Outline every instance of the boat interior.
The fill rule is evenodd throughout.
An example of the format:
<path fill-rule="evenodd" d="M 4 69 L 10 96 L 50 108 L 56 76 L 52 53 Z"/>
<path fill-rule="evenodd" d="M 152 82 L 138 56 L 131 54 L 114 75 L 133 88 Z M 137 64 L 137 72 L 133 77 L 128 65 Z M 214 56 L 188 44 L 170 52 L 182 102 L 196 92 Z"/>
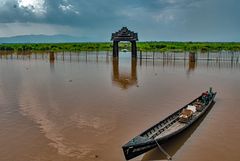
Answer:
<path fill-rule="evenodd" d="M 172 114 L 152 127 L 147 130 L 141 134 L 139 135 L 142 137 L 150 139 L 157 139 L 165 136 L 185 126 L 186 126 L 187 122 L 180 122 L 179 119 L 181 114 L 184 109 L 187 109 L 188 105 L 199 105 L 198 108 L 202 110 L 197 110 L 193 115 L 192 117 L 196 117 L 197 116 L 201 113 L 203 108 L 207 106 L 198 101 L 201 100 L 202 95 L 200 96 L 185 106 Z M 201 103 L 201 107 L 200 105 Z"/>

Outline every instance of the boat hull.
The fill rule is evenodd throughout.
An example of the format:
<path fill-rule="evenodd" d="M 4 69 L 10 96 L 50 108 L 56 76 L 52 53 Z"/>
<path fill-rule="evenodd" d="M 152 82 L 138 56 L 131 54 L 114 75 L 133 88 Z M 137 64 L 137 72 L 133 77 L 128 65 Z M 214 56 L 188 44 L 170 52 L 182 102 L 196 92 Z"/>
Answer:
<path fill-rule="evenodd" d="M 193 117 L 188 123 L 184 123 L 185 125 L 177 130 L 163 137 L 154 139 L 150 139 L 146 141 L 141 141 L 138 143 L 129 143 L 125 144 L 122 148 L 126 159 L 129 160 L 138 156 L 156 147 L 157 147 L 156 141 L 160 144 L 164 143 L 165 142 L 169 139 L 178 134 L 179 134 L 190 126 L 195 122 L 207 111 L 214 101 L 214 99 L 216 95 L 216 93 L 214 93 L 211 99 L 209 102 L 200 113 L 197 117 Z M 136 137 L 135 138 L 141 137 L 141 135 L 145 133 L 144 131 L 143 133 Z M 147 131 L 154 127 L 154 126 L 147 130 Z M 165 120 L 164 118 L 163 122 Z"/>

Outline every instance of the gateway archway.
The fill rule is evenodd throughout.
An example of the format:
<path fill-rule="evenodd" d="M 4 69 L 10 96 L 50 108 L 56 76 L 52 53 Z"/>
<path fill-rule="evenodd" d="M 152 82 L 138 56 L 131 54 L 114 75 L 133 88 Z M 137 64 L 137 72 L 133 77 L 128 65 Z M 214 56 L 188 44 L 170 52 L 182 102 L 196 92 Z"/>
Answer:
<path fill-rule="evenodd" d="M 119 45 L 118 45 L 120 41 L 127 41 L 131 42 L 131 48 L 132 56 L 133 58 L 137 58 L 137 50 L 136 41 L 138 41 L 138 34 L 133 32 L 134 31 L 130 31 L 127 27 L 123 27 L 123 28 L 115 33 L 112 33 L 112 35 L 111 39 L 113 42 L 113 57 L 118 57 L 119 53 Z"/>

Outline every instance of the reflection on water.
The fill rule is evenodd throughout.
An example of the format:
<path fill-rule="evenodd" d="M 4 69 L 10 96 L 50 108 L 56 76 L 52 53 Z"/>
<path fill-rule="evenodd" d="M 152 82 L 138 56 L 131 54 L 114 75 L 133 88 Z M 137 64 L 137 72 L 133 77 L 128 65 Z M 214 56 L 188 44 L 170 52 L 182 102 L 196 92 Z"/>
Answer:
<path fill-rule="evenodd" d="M 187 72 L 188 76 L 192 71 L 193 73 L 196 67 L 196 62 L 194 61 L 190 61 L 188 62 L 189 64 Z"/>
<path fill-rule="evenodd" d="M 223 55 L 216 54 L 216 59 L 207 61 L 199 56 L 195 64 L 188 63 L 188 60 L 181 60 L 177 55 L 164 55 L 163 59 L 156 53 L 154 62 L 151 58 L 151 53 L 141 60 L 128 59 L 122 52 L 119 59 L 112 59 L 111 54 L 105 52 L 77 53 L 63 52 L 54 54 L 54 61 L 50 61 L 49 54 L 22 52 L 24 53 L 0 53 L 0 145 L 0 160 L 39 161 L 95 161 L 103 161 L 124 160 L 121 147 L 127 141 L 187 103 L 211 85 L 218 93 L 215 105 L 204 120 L 200 121 L 180 135 L 167 143 L 164 147 L 173 157 L 175 161 L 210 160 L 224 161 L 229 160 L 238 161 L 240 157 L 236 140 L 240 139 L 240 127 L 235 125 L 240 124 L 239 115 L 240 109 L 236 108 L 239 100 L 240 65 L 235 56 L 231 62 L 231 54 L 229 61 L 223 61 Z M 157 149 L 150 152 L 133 160 L 147 160 L 163 158 Z M 232 116 L 226 118 L 226 114 Z"/>
<path fill-rule="evenodd" d="M 228 67 L 233 68 L 239 66 L 239 58 L 240 54 L 239 52 L 233 53 L 226 52 L 212 53 L 197 53 L 196 62 L 188 62 L 188 54 L 184 53 L 159 53 L 155 52 L 151 53 L 147 52 L 148 53 L 142 53 L 143 57 L 137 56 L 143 59 L 138 59 L 141 67 L 142 63 L 143 65 L 152 66 L 156 65 L 169 66 L 173 67 L 180 64 L 184 66 L 188 63 L 188 71 L 193 71 L 198 64 L 206 64 L 207 67 L 216 66 L 225 68 L 225 65 L 228 65 Z M 14 51 L 0 51 L 0 59 L 15 60 L 24 60 L 31 59 L 40 60 L 59 61 L 68 61 L 92 63 L 103 63 L 103 62 L 108 64 L 110 59 L 113 56 L 108 52 L 99 52 L 101 51 L 93 52 L 80 52 L 76 53 L 68 52 L 57 52 L 55 53 L 51 52 L 47 53 L 24 51 L 12 52 Z M 121 59 L 130 59 L 129 54 L 127 52 L 128 56 L 121 56 L 127 53 L 122 53 L 120 54 Z"/>
<path fill-rule="evenodd" d="M 54 68 L 54 60 L 51 60 L 50 63 L 50 67 L 51 73 L 54 73 L 55 69 Z"/>
<path fill-rule="evenodd" d="M 129 71 L 125 73 L 120 73 L 119 64 L 119 58 L 113 58 L 112 60 L 113 66 L 112 64 L 113 70 L 113 75 L 112 77 L 113 83 L 119 86 L 123 89 L 125 89 L 129 88 L 129 87 L 137 84 L 137 59 L 133 58 L 131 58 L 131 67 L 130 71 Z"/>

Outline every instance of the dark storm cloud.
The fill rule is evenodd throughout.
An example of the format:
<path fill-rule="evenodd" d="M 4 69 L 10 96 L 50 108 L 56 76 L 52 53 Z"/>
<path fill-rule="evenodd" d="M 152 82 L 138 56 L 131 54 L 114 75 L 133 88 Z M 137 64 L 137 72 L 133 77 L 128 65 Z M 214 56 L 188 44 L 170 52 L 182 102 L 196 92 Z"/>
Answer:
<path fill-rule="evenodd" d="M 86 26 L 97 25 L 101 26 L 105 23 L 111 22 L 115 23 L 114 22 L 118 17 L 115 12 L 114 8 L 112 8 L 106 4 L 105 3 L 101 3 L 101 1 L 84 1 L 86 0 L 80 1 L 68 1 L 68 4 L 64 4 L 67 6 L 67 5 L 71 5 L 72 7 L 65 11 L 58 7 L 60 6 L 62 1 L 58 0 L 54 1 L 47 1 L 48 11 L 45 21 L 46 21 L 50 23 L 61 24 L 67 24 L 75 26 Z"/>
<path fill-rule="evenodd" d="M 148 0 L 150 1 L 142 0 L 130 0 L 132 1 L 124 0 L 119 1 L 115 0 L 106 0 L 102 1 L 96 0 L 46 0 L 45 2 L 46 14 L 42 16 L 37 15 L 27 8 L 22 8 L 18 6 L 18 2 L 15 0 L 9 0 L 5 5 L 1 7 L 0 14 L 0 22 L 4 23 L 15 22 L 39 22 L 59 24 L 80 25 L 98 24 L 101 25 L 104 23 L 108 23 L 110 24 L 121 20 L 125 21 L 128 17 L 127 16 L 127 12 L 131 13 L 138 10 L 134 9 L 140 8 L 142 12 L 152 13 L 161 10 L 165 8 L 169 8 L 180 7 L 196 2 L 192 0 L 181 0 L 177 1 L 173 0 Z M 64 6 L 65 4 L 66 8 L 69 4 L 71 6 L 69 9 L 64 11 L 60 6 Z M 126 12 L 126 14 L 120 14 L 124 12 Z"/>
<path fill-rule="evenodd" d="M 238 20 L 240 16 L 240 2 L 237 0 L 120 0 L 46 0 L 39 13 L 37 9 L 34 10 L 34 6 L 28 7 L 19 6 L 18 1 L 16 0 L 5 0 L 5 3 L 0 4 L 0 23 L 33 23 L 59 25 L 69 26 L 73 28 L 81 30 L 85 34 L 100 35 L 100 37 L 106 37 L 102 40 L 107 40 L 108 33 L 116 30 L 123 26 L 128 26 L 132 29 L 138 31 L 142 40 L 181 40 L 218 41 L 240 41 L 240 21 Z"/>
<path fill-rule="evenodd" d="M 23 8 L 18 6 L 18 2 L 13 0 L 11 1 L 7 1 L 0 9 L 0 23 L 23 22 L 39 22 L 59 24 L 78 25 L 84 25 L 93 24 L 97 22 L 108 22 L 114 20 L 118 18 L 117 12 L 122 9 L 118 7 L 124 7 L 123 3 L 120 3 L 117 1 L 108 0 L 103 3 L 103 2 L 96 0 L 89 1 L 85 0 L 77 1 L 79 0 L 70 0 L 66 1 L 60 0 L 46 0 L 45 5 L 46 13 L 43 15 L 38 15 L 33 12 L 28 8 Z M 61 5 L 66 8 L 66 10 L 62 10 Z"/>

